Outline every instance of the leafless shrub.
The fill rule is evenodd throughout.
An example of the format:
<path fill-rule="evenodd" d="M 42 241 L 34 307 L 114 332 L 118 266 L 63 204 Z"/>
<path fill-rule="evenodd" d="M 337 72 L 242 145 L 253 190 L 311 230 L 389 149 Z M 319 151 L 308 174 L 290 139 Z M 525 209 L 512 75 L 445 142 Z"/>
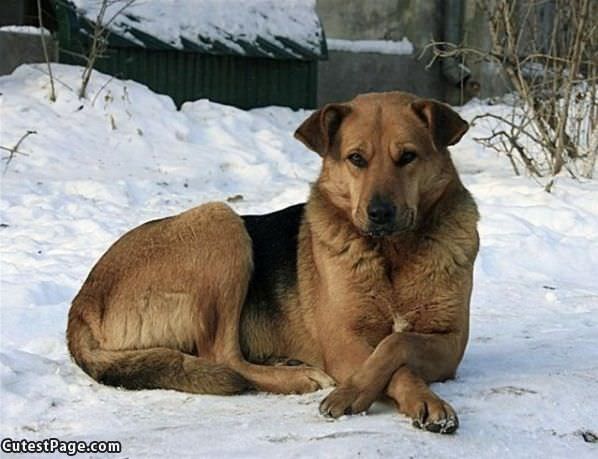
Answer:
<path fill-rule="evenodd" d="M 544 187 L 550 192 L 555 177 L 565 169 L 572 177 L 593 177 L 598 151 L 598 59 L 598 23 L 594 19 L 598 13 L 598 2 L 591 0 L 478 0 L 478 4 L 487 16 L 491 45 L 489 50 L 436 41 L 427 46 L 434 51 L 434 58 L 458 57 L 483 60 L 496 64 L 501 70 L 514 92 L 511 98 L 511 112 L 507 114 L 486 113 L 476 117 L 473 121 L 494 121 L 491 135 L 477 140 L 485 145 L 507 155 L 516 173 L 522 169 L 539 178 L 548 178 Z"/>
<path fill-rule="evenodd" d="M 126 9 L 132 5 L 135 0 L 102 0 L 95 20 L 93 23 L 93 29 L 90 47 L 87 55 L 82 56 L 85 60 L 86 64 L 82 75 L 81 86 L 79 90 L 79 98 L 85 98 L 88 85 L 97 59 L 104 55 L 108 45 L 109 27 L 118 16 Z M 108 14 L 111 9 L 115 11 L 110 15 Z"/>
<path fill-rule="evenodd" d="M 56 93 L 54 84 L 54 80 L 46 43 L 46 30 L 43 24 L 43 12 L 41 2 L 41 0 L 37 0 L 38 21 L 40 30 L 40 34 L 44 58 L 46 62 L 48 67 L 48 71 L 50 82 L 50 101 L 56 101 Z"/>

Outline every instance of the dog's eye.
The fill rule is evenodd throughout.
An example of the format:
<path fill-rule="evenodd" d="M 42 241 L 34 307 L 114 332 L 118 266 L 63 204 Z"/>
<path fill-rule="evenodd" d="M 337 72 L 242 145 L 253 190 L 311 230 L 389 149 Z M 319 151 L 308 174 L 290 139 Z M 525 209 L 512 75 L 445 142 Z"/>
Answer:
<path fill-rule="evenodd" d="M 365 168 L 368 164 L 366 159 L 358 153 L 351 153 L 347 158 L 353 165 L 359 168 Z"/>
<path fill-rule="evenodd" d="M 408 150 L 402 154 L 398 162 L 398 166 L 402 167 L 408 164 L 414 160 L 416 159 L 417 155 L 414 151 Z"/>

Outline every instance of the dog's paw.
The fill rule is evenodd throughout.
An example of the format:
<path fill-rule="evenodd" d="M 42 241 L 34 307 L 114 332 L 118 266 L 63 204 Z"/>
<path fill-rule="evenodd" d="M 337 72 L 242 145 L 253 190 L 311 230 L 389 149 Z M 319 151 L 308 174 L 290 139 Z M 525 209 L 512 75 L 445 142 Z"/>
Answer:
<path fill-rule="evenodd" d="M 307 376 L 316 386 L 314 390 L 327 389 L 325 388 L 334 387 L 336 384 L 333 378 L 332 378 L 326 373 L 324 371 L 317 368 L 310 367 L 306 368 Z"/>
<path fill-rule="evenodd" d="M 356 414 L 367 410 L 376 398 L 365 391 L 359 389 L 355 386 L 350 384 L 346 384 L 335 389 L 320 403 L 319 410 L 321 414 L 327 417 L 337 418 L 344 415 Z"/>
<path fill-rule="evenodd" d="M 454 433 L 459 428 L 459 422 L 457 414 L 449 404 L 438 398 L 420 401 L 414 411 L 413 416 L 413 425 L 418 428 L 435 433 L 448 434 Z"/>
<path fill-rule="evenodd" d="M 334 386 L 335 384 L 334 380 L 323 371 L 317 368 L 297 366 L 298 367 L 274 367 L 280 371 L 284 371 L 284 376 L 281 383 L 283 385 L 275 392 L 284 393 L 291 393 L 300 394 L 307 393 Z"/>

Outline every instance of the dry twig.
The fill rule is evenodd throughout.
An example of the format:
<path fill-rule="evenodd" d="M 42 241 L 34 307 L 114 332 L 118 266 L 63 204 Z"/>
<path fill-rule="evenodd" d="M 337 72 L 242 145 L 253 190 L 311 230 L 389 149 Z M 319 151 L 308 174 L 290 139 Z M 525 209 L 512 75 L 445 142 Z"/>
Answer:
<path fill-rule="evenodd" d="M 598 24 L 590 19 L 598 14 L 598 3 L 591 0 L 550 0 L 534 1 L 512 0 L 478 0 L 477 4 L 488 18 L 488 28 L 491 45 L 489 50 L 436 41 L 428 44 L 423 52 L 432 51 L 431 64 L 437 59 L 458 57 L 493 63 L 499 67 L 515 93 L 515 100 L 510 114 L 486 113 L 475 118 L 473 122 L 486 118 L 494 122 L 489 136 L 477 139 L 480 143 L 507 155 L 516 175 L 519 171 L 518 162 L 534 177 L 553 177 L 566 170 L 573 177 L 580 176 L 591 177 L 597 161 L 598 149 L 598 59 Z M 554 182 L 551 178 L 545 188 L 550 191 Z"/>
<path fill-rule="evenodd" d="M 33 134 L 37 134 L 38 131 L 28 130 L 17 142 L 13 147 L 6 147 L 0 145 L 0 149 L 4 150 L 9 152 L 9 155 L 2 159 L 6 160 L 5 168 L 3 173 L 5 174 L 8 169 L 9 165 L 16 155 L 19 154 L 27 156 L 27 153 L 19 151 L 20 145 L 28 136 Z"/>
<path fill-rule="evenodd" d="M 97 59 L 103 56 L 107 48 L 108 43 L 109 27 L 122 12 L 133 4 L 135 0 L 102 0 L 97 16 L 93 25 L 93 33 L 91 41 L 91 45 L 88 54 L 84 57 L 86 64 L 82 77 L 82 81 L 79 93 L 80 98 L 86 97 L 86 91 Z M 105 17 L 109 7 L 120 2 L 124 3 L 107 21 Z"/>
<path fill-rule="evenodd" d="M 45 31 L 43 23 L 41 0 L 37 0 L 38 18 L 39 25 L 40 29 L 40 34 L 44 58 L 47 63 L 51 89 L 50 90 L 50 97 L 49 97 L 52 102 L 56 101 L 56 95 L 53 76 L 45 38 Z"/>

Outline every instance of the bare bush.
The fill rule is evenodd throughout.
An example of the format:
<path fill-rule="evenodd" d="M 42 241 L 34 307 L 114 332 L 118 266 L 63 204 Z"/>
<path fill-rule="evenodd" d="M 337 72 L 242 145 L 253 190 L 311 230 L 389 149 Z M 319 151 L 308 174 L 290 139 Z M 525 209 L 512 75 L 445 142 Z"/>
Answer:
<path fill-rule="evenodd" d="M 491 135 L 478 141 L 508 156 L 516 173 L 522 169 L 539 178 L 546 177 L 545 187 L 550 192 L 555 176 L 566 170 L 572 177 L 591 177 L 595 169 L 598 146 L 598 96 L 597 92 L 598 66 L 598 37 L 596 15 L 598 11 L 598 3 L 593 0 L 478 0 L 478 5 L 487 15 L 491 45 L 489 49 L 479 49 L 451 43 L 434 42 L 428 46 L 434 50 L 434 58 L 454 57 L 480 59 L 498 65 L 514 92 L 510 99 L 511 113 L 487 113 L 474 118 L 474 123 L 482 119 L 494 121 Z"/>
<path fill-rule="evenodd" d="M 49 77 L 50 81 L 50 94 L 49 98 L 52 102 L 56 101 L 56 94 L 53 75 L 49 56 L 47 48 L 46 39 L 46 30 L 43 23 L 43 12 L 41 2 L 41 0 L 37 0 L 38 21 L 40 30 L 40 37 L 45 60 L 47 64 Z"/>
<path fill-rule="evenodd" d="M 96 17 L 92 24 L 93 26 L 93 32 L 91 38 L 91 43 L 87 55 L 82 56 L 85 60 L 86 64 L 82 76 L 81 85 L 79 91 L 79 98 L 85 98 L 87 89 L 96 61 L 104 55 L 108 45 L 109 27 L 120 14 L 134 3 L 135 0 L 102 0 Z"/>

